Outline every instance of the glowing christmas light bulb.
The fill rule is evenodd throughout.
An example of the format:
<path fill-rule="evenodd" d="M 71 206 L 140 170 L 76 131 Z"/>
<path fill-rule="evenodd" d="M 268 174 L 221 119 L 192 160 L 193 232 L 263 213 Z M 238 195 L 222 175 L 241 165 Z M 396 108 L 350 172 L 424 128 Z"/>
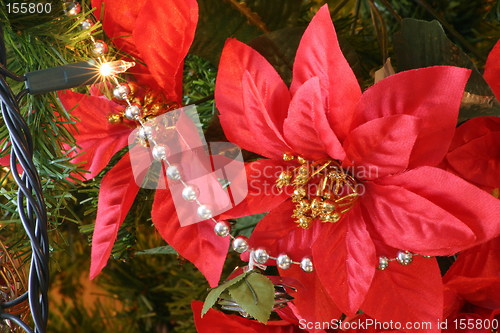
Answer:
<path fill-rule="evenodd" d="M 116 61 L 103 63 L 100 65 L 99 70 L 100 74 L 105 77 L 110 76 L 114 76 L 121 73 L 125 72 L 130 68 L 134 66 L 135 66 L 135 62 L 129 62 L 121 60 Z"/>

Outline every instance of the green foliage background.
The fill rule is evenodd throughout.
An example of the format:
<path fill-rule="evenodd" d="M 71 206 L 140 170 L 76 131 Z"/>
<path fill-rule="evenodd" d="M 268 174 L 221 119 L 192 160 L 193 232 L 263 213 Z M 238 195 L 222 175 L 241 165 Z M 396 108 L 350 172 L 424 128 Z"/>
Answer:
<path fill-rule="evenodd" d="M 74 146 L 74 139 L 60 124 L 74 121 L 68 111 L 62 109 L 56 95 L 52 93 L 41 96 L 28 96 L 23 102 L 22 111 L 32 131 L 35 142 L 35 161 L 43 180 L 50 221 L 53 300 L 48 332 L 195 332 L 190 310 L 190 300 L 205 298 L 208 286 L 201 274 L 189 263 L 180 258 L 159 236 L 152 225 L 150 215 L 153 191 L 141 190 L 135 204 L 121 229 L 108 266 L 95 282 L 105 296 L 90 304 L 81 297 L 89 267 L 89 248 L 97 204 L 97 197 L 102 174 L 91 181 L 80 183 L 67 180 L 71 173 L 84 171 L 69 162 L 63 144 Z M 220 140 L 223 134 L 217 122 L 213 94 L 219 56 L 226 38 L 234 37 L 250 44 L 265 55 L 289 83 L 295 50 L 305 26 L 320 6 L 328 3 L 343 51 L 363 86 L 372 85 L 374 71 L 381 67 L 387 57 L 392 55 L 394 67 L 405 66 L 395 55 L 393 35 L 401 29 L 402 18 L 415 18 L 423 20 L 437 20 L 443 26 L 448 38 L 467 54 L 480 71 L 484 66 L 487 54 L 500 36 L 500 2 L 493 0 L 448 1 L 433 0 L 199 0 L 200 20 L 194 43 L 185 64 L 185 104 L 201 101 L 198 109 L 209 139 Z M 91 12 L 88 0 L 82 2 L 83 12 L 75 18 L 65 16 L 60 1 L 53 1 L 53 12 L 48 15 L 27 16 L 7 14 L 6 4 L 14 2 L 10 0 L 0 3 L 0 17 L 7 46 L 9 69 L 20 74 L 89 58 L 89 37 L 77 27 Z M 6 168 L 0 171 L 0 205 L 1 237 L 15 253 L 22 254 L 28 252 L 28 243 L 19 225 L 15 201 L 16 187 Z M 262 216 L 244 218 L 236 222 L 236 229 L 249 233 Z M 7 132 L 0 119 L 0 157 L 8 153 Z M 224 276 L 241 263 L 235 253 L 230 252 Z M 106 39 L 98 28 L 94 33 L 100 39 Z M 19 84 L 11 82 L 15 92 L 22 88 Z M 110 306 L 107 298 L 112 299 L 117 308 Z M 256 157 L 247 153 L 248 160 Z M 118 156 L 110 164 L 117 163 Z"/>

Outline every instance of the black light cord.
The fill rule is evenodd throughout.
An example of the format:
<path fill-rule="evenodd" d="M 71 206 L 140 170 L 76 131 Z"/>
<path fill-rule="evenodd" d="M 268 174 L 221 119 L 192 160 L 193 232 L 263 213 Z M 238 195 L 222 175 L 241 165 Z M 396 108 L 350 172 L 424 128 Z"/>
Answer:
<path fill-rule="evenodd" d="M 18 186 L 17 206 L 21 221 L 30 241 L 32 253 L 28 283 L 28 291 L 17 298 L 0 304 L 0 318 L 11 322 L 19 326 L 26 332 L 45 333 L 48 319 L 49 254 L 49 245 L 47 229 L 48 220 L 43 195 L 43 189 L 37 171 L 33 162 L 33 144 L 31 135 L 28 127 L 20 113 L 19 106 L 20 99 L 24 97 L 28 91 L 23 89 L 16 97 L 10 88 L 6 80 L 6 76 L 17 81 L 24 81 L 24 77 L 10 72 L 5 68 L 5 59 L 2 56 L 0 68 L 0 105 L 4 123 L 8 130 L 11 144 L 10 162 L 12 175 Z M 28 299 L 34 326 L 34 331 L 17 316 L 4 311 L 26 300 Z M 5 46 L 0 38 L 0 55 L 5 53 Z M 22 174 L 18 175 L 18 165 L 22 170 Z"/>

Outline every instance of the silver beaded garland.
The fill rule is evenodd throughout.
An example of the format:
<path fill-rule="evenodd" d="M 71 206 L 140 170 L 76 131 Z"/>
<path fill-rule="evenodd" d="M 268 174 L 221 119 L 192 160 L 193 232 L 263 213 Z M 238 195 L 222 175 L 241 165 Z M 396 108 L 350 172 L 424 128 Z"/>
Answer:
<path fill-rule="evenodd" d="M 173 165 L 171 165 L 167 168 L 166 173 L 168 178 L 172 180 L 179 180 L 181 177 L 180 171 L 177 166 Z"/>
<path fill-rule="evenodd" d="M 193 201 L 197 199 L 199 190 L 198 189 L 197 187 L 192 185 L 189 185 L 183 188 L 182 195 L 183 199 L 187 200 L 188 201 Z"/>
<path fill-rule="evenodd" d="M 94 48 L 92 49 L 92 53 L 96 56 L 101 56 L 107 53 L 108 51 L 108 47 L 107 45 L 104 41 L 98 40 L 94 42 Z"/>
<path fill-rule="evenodd" d="M 167 147 L 163 145 L 155 145 L 152 150 L 152 155 L 155 160 L 158 161 L 166 160 L 167 154 Z"/>
<path fill-rule="evenodd" d="M 208 219 L 212 217 L 212 212 L 210 208 L 206 205 L 200 205 L 197 210 L 197 214 L 200 218 L 204 219 Z"/>
<path fill-rule="evenodd" d="M 125 110 L 125 116 L 130 120 L 138 120 L 141 114 L 141 110 L 139 106 L 134 104 L 134 105 L 127 106 Z M 114 96 L 115 95 L 115 91 L 113 91 Z M 117 86 L 120 87 L 122 86 Z M 116 87 L 115 90 L 117 89 Z M 117 94 L 119 93 L 118 91 Z"/>
<path fill-rule="evenodd" d="M 301 261 L 300 266 L 303 271 L 308 272 L 312 272 L 314 271 L 314 267 L 312 261 L 309 257 L 304 257 Z"/>
<path fill-rule="evenodd" d="M 114 88 L 113 93 L 114 97 L 118 99 L 126 99 L 130 93 L 130 89 L 127 84 L 122 84 L 118 85 Z"/>
<path fill-rule="evenodd" d="M 389 260 L 388 258 L 384 256 L 380 256 L 379 259 L 379 264 L 377 268 L 380 270 L 385 270 L 389 265 Z"/>
<path fill-rule="evenodd" d="M 149 126 L 142 126 L 138 131 L 138 137 L 144 140 L 150 140 L 152 136 L 153 132 L 152 128 Z"/>
<path fill-rule="evenodd" d="M 230 232 L 230 227 L 228 223 L 224 221 L 220 221 L 216 223 L 214 229 L 215 233 L 219 236 L 224 237 L 228 236 Z"/>
<path fill-rule="evenodd" d="M 281 254 L 277 257 L 276 262 L 279 268 L 284 269 L 284 270 L 290 268 L 292 261 L 290 257 L 288 255 L 284 254 Z"/>
<path fill-rule="evenodd" d="M 407 251 L 399 251 L 397 254 L 396 259 L 399 264 L 404 265 L 408 265 L 412 262 L 413 258 L 413 254 Z"/>
<path fill-rule="evenodd" d="M 234 239 L 232 243 L 232 247 L 235 252 L 242 253 L 248 250 L 249 247 L 248 242 L 246 238 L 242 236 L 239 236 Z"/>
<path fill-rule="evenodd" d="M 260 264 L 264 264 L 268 261 L 269 257 L 269 255 L 265 249 L 259 248 L 253 252 L 253 257 L 256 262 Z"/>

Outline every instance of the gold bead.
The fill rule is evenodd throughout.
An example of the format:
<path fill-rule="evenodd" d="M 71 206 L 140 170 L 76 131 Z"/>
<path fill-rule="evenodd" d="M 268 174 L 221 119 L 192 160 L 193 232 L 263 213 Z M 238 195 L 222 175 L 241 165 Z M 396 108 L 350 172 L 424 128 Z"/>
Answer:
<path fill-rule="evenodd" d="M 339 221 L 341 217 L 341 215 L 336 212 L 331 213 L 333 214 L 327 214 L 321 215 L 321 221 L 324 222 L 335 223 Z"/>
<path fill-rule="evenodd" d="M 303 158 L 304 157 L 299 156 L 298 155 L 297 159 L 300 164 L 304 164 L 308 161 Z"/>
<path fill-rule="evenodd" d="M 306 196 L 306 192 L 305 188 L 301 187 L 295 189 L 292 195 L 292 201 L 296 202 L 302 199 Z"/>
<path fill-rule="evenodd" d="M 284 153 L 286 154 L 283 154 L 283 160 L 286 161 L 290 161 L 294 159 L 296 157 L 288 153 Z"/>
<path fill-rule="evenodd" d="M 108 118 L 108 122 L 114 124 L 121 123 L 123 119 L 122 115 L 118 114 L 109 114 L 107 120 Z"/>
<path fill-rule="evenodd" d="M 301 200 L 298 204 L 299 209 L 304 210 L 309 210 L 310 208 L 310 201 L 306 199 L 302 199 L 304 200 Z"/>
<path fill-rule="evenodd" d="M 324 202 L 322 205 L 322 213 L 325 214 L 329 214 L 335 211 L 335 207 L 336 206 L 329 202 Z"/>
<path fill-rule="evenodd" d="M 300 225 L 298 226 L 305 229 L 310 228 L 312 220 L 313 219 L 307 216 L 301 216 L 296 222 Z"/>
<path fill-rule="evenodd" d="M 314 198 L 311 203 L 310 205 L 311 211 L 311 215 L 314 217 L 318 216 L 321 212 L 322 201 L 318 198 Z"/>
<path fill-rule="evenodd" d="M 308 166 L 303 165 L 298 168 L 298 174 L 302 176 L 307 176 L 309 175 L 309 171 L 307 167 Z"/>
<path fill-rule="evenodd" d="M 277 185 L 278 188 L 282 188 L 284 186 L 289 185 L 293 175 L 291 171 L 283 171 L 281 173 L 276 181 Z"/>
<path fill-rule="evenodd" d="M 296 179 L 293 180 L 293 184 L 296 185 L 303 185 L 307 183 L 308 179 L 309 178 L 300 175 L 294 178 Z"/>

